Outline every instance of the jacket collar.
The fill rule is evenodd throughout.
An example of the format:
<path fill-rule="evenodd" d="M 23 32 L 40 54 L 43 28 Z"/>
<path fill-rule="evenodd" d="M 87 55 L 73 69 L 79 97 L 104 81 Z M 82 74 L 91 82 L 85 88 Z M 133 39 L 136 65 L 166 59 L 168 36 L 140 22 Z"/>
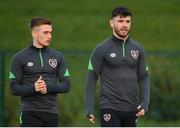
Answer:
<path fill-rule="evenodd" d="M 112 38 L 111 36 L 112 40 L 114 40 L 115 42 L 119 42 L 124 43 L 124 40 L 120 39 L 113 35 L 112 34 Z M 128 37 L 125 42 L 125 43 L 128 42 L 129 38 L 130 39 L 129 35 Z"/>
<path fill-rule="evenodd" d="M 31 43 L 30 48 L 37 51 L 42 50 L 43 51 L 47 49 L 49 47 L 38 48 L 33 45 L 33 43 Z"/>

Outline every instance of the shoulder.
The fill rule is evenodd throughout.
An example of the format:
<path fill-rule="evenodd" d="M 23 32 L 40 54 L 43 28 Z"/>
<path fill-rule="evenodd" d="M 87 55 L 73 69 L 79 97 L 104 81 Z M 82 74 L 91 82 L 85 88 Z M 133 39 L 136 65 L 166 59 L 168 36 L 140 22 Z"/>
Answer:
<path fill-rule="evenodd" d="M 29 47 L 27 47 L 21 50 L 16 53 L 15 54 L 13 57 L 13 59 L 17 59 L 18 60 L 23 59 L 27 56 L 25 55 L 31 54 L 32 54 L 32 53 Z"/>
<path fill-rule="evenodd" d="M 108 50 L 111 46 L 112 45 L 114 44 L 112 43 L 113 41 L 111 38 L 111 37 L 108 38 L 98 44 L 94 49 L 94 50 L 104 52 Z"/>
<path fill-rule="evenodd" d="M 56 50 L 52 48 L 48 48 L 48 52 L 50 55 L 51 56 L 55 56 L 59 59 L 63 59 L 64 58 L 64 54 L 60 51 Z"/>
<path fill-rule="evenodd" d="M 48 51 L 52 54 L 54 54 L 58 55 L 63 56 L 63 53 L 60 51 L 52 48 L 48 48 Z"/>
<path fill-rule="evenodd" d="M 144 51 L 144 46 L 140 43 L 131 38 L 129 38 L 129 40 L 130 44 L 134 46 L 135 48 L 141 50 L 139 51 Z"/>

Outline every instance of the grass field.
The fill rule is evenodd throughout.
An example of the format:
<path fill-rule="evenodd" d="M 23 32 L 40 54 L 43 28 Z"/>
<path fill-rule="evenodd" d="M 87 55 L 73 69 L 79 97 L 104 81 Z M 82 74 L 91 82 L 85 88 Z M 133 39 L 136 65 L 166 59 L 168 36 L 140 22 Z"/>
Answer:
<path fill-rule="evenodd" d="M 64 126 L 90 126 L 85 116 L 84 92 L 89 54 L 90 53 L 86 51 L 90 51 L 100 42 L 111 35 L 111 30 L 109 26 L 109 21 L 112 9 L 118 5 L 123 5 L 128 7 L 134 14 L 133 18 L 131 35 L 138 41 L 142 43 L 147 51 L 179 51 L 179 44 L 180 38 L 179 34 L 180 26 L 180 8 L 179 10 L 180 0 L 139 0 L 135 1 L 129 0 L 99 0 L 101 1 L 93 0 L 33 0 L 29 1 L 19 0 L 0 0 L 0 14 L 1 18 L 0 23 L 0 28 L 1 32 L 0 37 L 1 41 L 0 46 L 0 51 L 3 50 L 9 51 L 14 50 L 19 50 L 30 44 L 31 38 L 28 27 L 28 23 L 31 18 L 35 16 L 42 16 L 51 19 L 53 23 L 53 36 L 52 47 L 64 51 L 74 51 L 71 55 L 65 54 L 70 71 L 72 84 L 72 91 L 68 94 L 58 96 L 58 100 L 60 113 L 60 123 Z M 9 91 L 8 78 L 9 67 L 11 62 L 12 54 L 9 54 L 6 59 L 6 112 L 6 126 L 18 126 L 18 113 L 19 98 L 12 96 Z M 149 119 L 140 119 L 138 126 L 180 126 L 180 121 L 160 122 Z M 95 126 L 100 126 L 97 122 Z"/>
<path fill-rule="evenodd" d="M 52 46 L 61 49 L 68 49 L 87 50 L 91 49 L 99 42 L 100 42 L 106 38 L 111 34 L 111 30 L 109 26 L 109 19 L 111 14 L 111 10 L 118 5 L 123 5 L 129 7 L 132 11 L 134 15 L 132 29 L 132 35 L 139 41 L 143 43 L 145 47 L 148 51 L 157 50 L 179 50 L 179 42 L 180 38 L 178 35 L 180 28 L 180 15 L 179 17 L 180 10 L 177 6 L 180 2 L 179 0 L 156 0 L 146 1 L 140 0 L 136 1 L 126 0 L 103 0 L 99 1 L 93 0 L 76 0 L 76 2 L 72 0 L 52 0 L 54 1 L 46 0 L 45 2 L 42 0 L 33 1 L 13 0 L 15 1 L 7 0 L 1 0 L 0 9 L 0 14 L 2 18 L 0 25 L 0 29 L 3 30 L 1 34 L 1 40 L 0 49 L 19 49 L 25 47 L 31 39 L 28 29 L 28 23 L 31 17 L 38 16 L 43 16 L 49 18 L 53 21 L 54 33 L 54 38 Z"/>

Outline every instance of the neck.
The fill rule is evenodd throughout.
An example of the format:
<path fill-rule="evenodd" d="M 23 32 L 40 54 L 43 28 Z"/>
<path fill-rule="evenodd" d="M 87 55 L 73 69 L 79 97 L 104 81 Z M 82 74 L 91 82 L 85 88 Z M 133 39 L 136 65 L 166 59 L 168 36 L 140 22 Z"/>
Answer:
<path fill-rule="evenodd" d="M 129 36 L 129 33 L 127 36 L 123 37 L 118 36 L 114 31 L 113 35 L 117 38 L 124 41 L 125 42 Z"/>
<path fill-rule="evenodd" d="M 43 48 L 43 46 L 39 44 L 36 40 L 33 40 L 33 46 L 37 48 Z"/>

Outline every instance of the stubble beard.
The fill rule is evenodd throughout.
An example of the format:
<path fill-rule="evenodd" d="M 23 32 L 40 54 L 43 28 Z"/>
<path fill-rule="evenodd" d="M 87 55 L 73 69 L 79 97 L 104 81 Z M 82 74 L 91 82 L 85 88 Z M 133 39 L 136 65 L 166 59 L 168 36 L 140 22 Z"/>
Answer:
<path fill-rule="evenodd" d="M 129 34 L 129 29 L 127 33 L 128 34 L 122 35 L 120 32 L 121 30 L 114 29 L 115 34 L 121 38 L 126 38 Z"/>

